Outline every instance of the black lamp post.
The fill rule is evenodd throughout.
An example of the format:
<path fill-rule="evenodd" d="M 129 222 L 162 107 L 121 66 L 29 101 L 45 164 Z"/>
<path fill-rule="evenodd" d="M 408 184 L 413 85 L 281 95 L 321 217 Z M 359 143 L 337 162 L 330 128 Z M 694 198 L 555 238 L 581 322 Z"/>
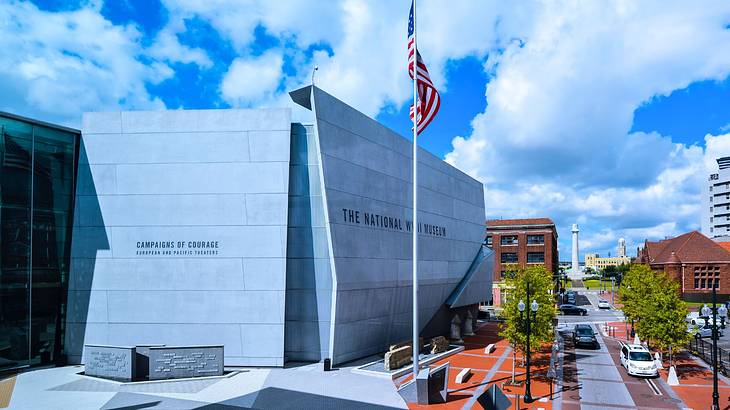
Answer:
<path fill-rule="evenodd" d="M 530 345 L 531 321 L 531 316 L 536 314 L 539 306 L 536 300 L 533 300 L 530 306 L 531 314 L 529 310 L 527 313 L 527 332 L 526 336 L 527 340 L 526 375 L 526 380 L 525 393 L 523 401 L 526 403 L 530 403 L 534 401 L 531 395 L 530 358 L 531 360 Z M 523 317 L 523 313 L 527 307 L 521 299 L 518 304 L 518 308 L 522 321 Z M 527 284 L 527 299 L 530 300 L 529 285 L 529 281 Z"/>
<path fill-rule="evenodd" d="M 712 290 L 712 340 L 712 357 L 713 379 L 713 401 L 712 410 L 719 410 L 718 371 L 717 349 L 718 333 L 717 318 L 718 314 L 723 320 L 727 315 L 727 309 L 723 304 L 719 309 L 717 308 L 716 293 L 716 287 L 717 283 L 714 279 Z M 710 308 L 706 305 L 701 309 L 701 313 L 705 316 L 709 316 L 710 312 Z"/>

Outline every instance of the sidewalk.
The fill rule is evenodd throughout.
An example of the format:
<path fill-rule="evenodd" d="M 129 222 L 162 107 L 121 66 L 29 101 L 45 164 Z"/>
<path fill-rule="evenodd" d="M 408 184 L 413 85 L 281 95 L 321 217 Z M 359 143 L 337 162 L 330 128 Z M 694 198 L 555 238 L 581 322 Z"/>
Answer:
<path fill-rule="evenodd" d="M 672 391 L 690 408 L 694 410 L 702 410 L 711 408 L 712 400 L 712 372 L 709 367 L 699 359 L 686 352 L 676 355 L 674 360 L 680 386 L 669 386 L 665 383 L 663 387 Z M 730 382 L 720 374 L 718 382 L 721 408 L 725 409 L 730 403 Z M 626 325 L 622 322 L 612 322 L 607 324 L 616 328 L 616 339 L 631 343 L 634 340 L 628 340 L 626 336 Z M 669 369 L 668 355 L 664 355 L 664 369 L 660 370 L 660 378 L 666 383 Z M 630 324 L 627 329 L 630 331 Z"/>
<path fill-rule="evenodd" d="M 550 358 L 550 351 L 532 355 L 531 372 L 531 394 L 536 401 L 527 406 L 521 402 L 521 398 L 524 393 L 524 385 L 518 386 L 504 386 L 505 382 L 511 381 L 511 376 L 513 360 L 513 352 L 507 341 L 499 337 L 499 323 L 489 322 L 480 327 L 476 332 L 475 336 L 464 338 L 464 351 L 433 364 L 431 368 L 447 362 L 450 362 L 447 403 L 427 406 L 423 406 L 413 403 L 408 403 L 409 409 L 483 409 L 477 402 L 477 398 L 491 386 L 495 384 L 501 388 L 514 405 L 519 394 L 521 404 L 519 409 L 552 409 L 552 404 L 549 399 L 551 381 L 545 377 Z M 472 368 L 472 376 L 465 383 L 457 384 L 455 380 L 459 372 L 465 367 Z M 516 380 L 520 382 L 525 380 L 525 368 L 521 367 L 522 359 L 518 354 L 516 366 Z M 496 347 L 495 351 L 490 354 L 485 354 L 484 350 L 487 345 L 494 343 Z M 409 375 L 395 381 L 397 386 L 411 379 Z"/>

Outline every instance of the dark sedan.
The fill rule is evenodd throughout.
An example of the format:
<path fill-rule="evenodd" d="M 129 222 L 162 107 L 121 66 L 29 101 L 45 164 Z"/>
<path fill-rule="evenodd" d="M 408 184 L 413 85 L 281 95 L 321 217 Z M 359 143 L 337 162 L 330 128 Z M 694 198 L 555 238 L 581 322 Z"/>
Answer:
<path fill-rule="evenodd" d="M 592 347 L 597 349 L 600 347 L 596 337 L 596 334 L 591 326 L 587 324 L 579 324 L 574 327 L 573 336 L 573 340 L 574 346 L 584 345 L 588 345 Z"/>
<path fill-rule="evenodd" d="M 584 316 L 588 314 L 588 313 L 587 309 L 576 306 L 572 304 L 562 304 L 564 305 L 560 305 L 559 309 L 563 315 L 582 315 Z"/>

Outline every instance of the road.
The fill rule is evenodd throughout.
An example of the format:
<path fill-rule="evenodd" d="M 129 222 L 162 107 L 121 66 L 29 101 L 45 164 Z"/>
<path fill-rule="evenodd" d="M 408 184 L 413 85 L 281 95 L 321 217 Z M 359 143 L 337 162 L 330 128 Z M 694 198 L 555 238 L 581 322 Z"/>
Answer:
<path fill-rule="evenodd" d="M 589 310 L 588 316 L 559 316 L 559 331 L 564 341 L 564 380 L 563 385 L 566 390 L 562 400 L 562 409 L 596 410 L 601 409 L 630 409 L 641 408 L 672 409 L 682 408 L 681 402 L 670 394 L 661 379 L 646 379 L 629 376 L 620 364 L 619 357 L 621 342 L 612 338 L 604 337 L 600 331 L 601 323 L 623 320 L 623 314 L 616 310 L 598 310 L 597 305 L 599 297 L 596 292 L 580 291 L 576 303 Z M 596 349 L 584 348 L 577 348 L 572 344 L 571 331 L 575 323 L 589 323 L 594 327 L 600 347 Z"/>

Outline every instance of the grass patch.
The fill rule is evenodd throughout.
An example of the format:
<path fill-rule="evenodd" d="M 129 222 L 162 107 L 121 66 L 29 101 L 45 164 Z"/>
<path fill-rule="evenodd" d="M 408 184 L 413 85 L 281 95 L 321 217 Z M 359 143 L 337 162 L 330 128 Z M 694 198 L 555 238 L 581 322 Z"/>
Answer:
<path fill-rule="evenodd" d="M 595 279 L 592 279 L 588 280 L 584 280 L 583 282 L 584 286 L 588 289 L 594 289 L 598 290 L 600 286 L 600 280 Z M 605 280 L 604 279 L 603 284 L 604 285 L 606 290 L 610 290 L 611 288 L 611 281 L 609 280 Z"/>
<path fill-rule="evenodd" d="M 698 309 L 702 307 L 706 304 L 711 307 L 712 305 L 711 303 L 707 302 L 690 302 L 686 301 L 683 303 L 685 303 L 688 309 Z M 718 306 L 722 305 L 718 302 Z"/>

